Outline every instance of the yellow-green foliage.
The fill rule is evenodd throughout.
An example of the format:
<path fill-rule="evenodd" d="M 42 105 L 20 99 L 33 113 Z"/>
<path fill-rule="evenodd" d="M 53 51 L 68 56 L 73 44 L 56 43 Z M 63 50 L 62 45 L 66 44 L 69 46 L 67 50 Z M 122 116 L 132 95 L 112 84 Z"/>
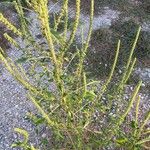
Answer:
<path fill-rule="evenodd" d="M 0 20 L 8 29 L 12 31 L 19 36 L 23 35 L 22 34 L 19 30 L 6 19 L 3 15 L 3 14 L 0 13 Z"/>
<path fill-rule="evenodd" d="M 70 48 L 75 39 L 76 32 L 78 28 L 80 15 L 80 0 L 76 0 L 76 10 L 75 19 L 70 37 L 67 36 L 69 19 L 68 12 L 68 0 L 64 0 L 59 15 L 54 15 L 54 28 L 50 27 L 49 22 L 51 19 L 49 15 L 48 4 L 48 0 L 33 0 L 27 1 L 28 4 L 37 15 L 40 22 L 41 33 L 46 42 L 48 49 L 44 49 L 39 42 L 35 40 L 27 25 L 22 6 L 19 0 L 16 0 L 14 4 L 20 18 L 21 24 L 21 29 L 18 29 L 14 26 L 0 13 L 0 22 L 2 23 L 15 34 L 19 36 L 26 45 L 23 49 L 16 40 L 11 37 L 6 33 L 4 35 L 9 42 L 20 50 L 22 49 L 26 58 L 22 59 L 30 63 L 30 72 L 24 69 L 22 64 L 18 64 L 5 56 L 3 48 L 0 48 L 0 58 L 9 72 L 28 90 L 28 98 L 30 99 L 44 119 L 44 123 L 50 128 L 53 134 L 52 138 L 53 142 L 50 149 L 62 149 L 69 150 L 73 149 L 80 150 L 96 150 L 106 148 L 110 146 L 117 147 L 133 149 L 135 150 L 140 149 L 150 140 L 148 136 L 149 132 L 145 127 L 149 120 L 150 116 L 149 111 L 142 124 L 140 124 L 138 118 L 140 103 L 140 98 L 137 98 L 142 82 L 140 81 L 128 101 L 128 104 L 123 100 L 125 87 L 127 82 L 130 77 L 136 62 L 136 58 L 133 58 L 133 54 L 140 32 L 141 28 L 139 28 L 125 68 L 123 76 L 120 82 L 116 84 L 114 91 L 110 90 L 113 77 L 117 63 L 121 44 L 120 39 L 118 42 L 116 53 L 110 74 L 104 84 L 100 85 L 101 81 L 94 81 L 88 78 L 87 74 L 84 67 L 84 62 L 89 45 L 92 29 L 92 24 L 94 13 L 94 0 L 91 0 L 90 21 L 88 36 L 85 41 L 84 40 L 80 49 L 77 44 L 75 49 L 74 47 L 75 54 L 70 54 Z M 136 102 L 136 115 L 134 121 L 134 128 L 128 133 L 125 132 L 123 126 L 130 124 L 126 119 L 134 104 Z M 25 139 L 21 144 L 13 144 L 14 147 L 18 146 L 22 147 L 26 150 L 36 150 L 32 145 L 28 144 L 28 133 L 24 130 L 16 128 L 15 131 L 23 135 Z M 64 22 L 63 30 L 62 34 L 58 32 L 58 26 L 62 21 Z M 48 88 L 50 84 L 55 84 L 55 91 L 52 91 Z M 70 71 L 69 68 L 74 60 L 75 62 L 74 68 Z M 42 72 L 38 73 L 36 71 L 37 66 L 42 68 Z M 110 116 L 112 108 L 115 109 L 114 116 Z M 118 105 L 113 108 L 112 104 L 117 102 Z M 35 52 L 39 54 L 35 57 Z M 46 80 L 49 84 L 44 84 Z M 46 76 L 44 80 L 41 77 Z M 99 91 L 97 87 L 101 86 Z M 124 108 L 121 107 L 124 102 Z M 30 79 L 27 74 L 31 75 Z M 32 79 L 34 80 L 34 84 L 32 83 Z M 97 118 L 94 117 L 98 113 Z M 48 65 L 52 64 L 51 67 Z"/>

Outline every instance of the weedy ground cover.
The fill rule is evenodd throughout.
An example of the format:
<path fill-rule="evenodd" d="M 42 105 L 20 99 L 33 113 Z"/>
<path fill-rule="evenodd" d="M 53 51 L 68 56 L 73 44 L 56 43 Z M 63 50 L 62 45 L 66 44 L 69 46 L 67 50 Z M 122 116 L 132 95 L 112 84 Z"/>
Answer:
<path fill-rule="evenodd" d="M 28 92 L 27 96 L 32 102 L 43 117 L 39 118 L 30 112 L 29 118 L 38 124 L 44 124 L 49 127 L 53 134 L 50 143 L 51 149 L 67 149 L 85 150 L 109 148 L 117 149 L 118 148 L 135 150 L 144 148 L 148 148 L 147 144 L 150 140 L 149 134 L 149 130 L 146 126 L 150 117 L 150 112 L 148 111 L 142 121 L 139 121 L 140 96 L 138 95 L 142 82 L 140 81 L 135 87 L 129 99 L 124 99 L 126 84 L 130 77 L 136 62 L 136 59 L 133 55 L 140 33 L 141 27 L 139 27 L 134 40 L 121 77 L 117 81 L 119 82 L 112 84 L 113 77 L 115 73 L 117 63 L 121 46 L 121 41 L 118 40 L 111 70 L 105 82 L 91 80 L 86 74 L 84 63 L 87 53 L 92 32 L 92 23 L 94 12 L 94 0 L 91 0 L 90 15 L 90 22 L 88 35 L 85 39 L 81 33 L 82 39 L 82 44 L 80 47 L 77 45 L 73 46 L 77 29 L 78 29 L 80 17 L 80 0 L 76 0 L 76 11 L 71 30 L 68 28 L 70 23 L 68 13 L 68 0 L 64 0 L 59 14 L 53 16 L 53 23 L 50 27 L 51 18 L 49 15 L 48 4 L 48 0 L 35 0 L 27 1 L 27 3 L 37 15 L 39 21 L 42 36 L 45 41 L 45 46 L 33 37 L 28 25 L 20 0 L 18 0 L 13 2 L 20 18 L 21 26 L 19 30 L 2 15 L 4 14 L 0 14 L 0 20 L 4 25 L 21 39 L 25 42 L 25 48 L 21 45 L 7 33 L 4 33 L 4 37 L 14 46 L 16 47 L 24 53 L 24 57 L 14 62 L 6 55 L 4 50 L 0 47 L 0 58 L 7 69 L 11 74 L 17 80 L 26 88 Z M 37 148 L 29 142 L 29 134 L 24 129 L 16 128 L 15 131 L 23 135 L 25 140 L 13 143 L 12 147 L 21 147 L 27 150 L 32 150 L 39 149 Z M 132 108 L 133 104 L 136 106 L 134 118 L 131 120 L 127 120 L 127 117 Z M 28 63 L 30 67 L 25 71 L 23 63 Z M 75 67 L 70 70 L 69 68 L 73 61 Z M 50 88 L 50 84 L 54 85 L 55 89 L 51 90 Z M 59 26 L 61 23 L 61 31 Z M 37 70 L 39 67 L 41 71 Z M 72 53 L 72 47 L 74 53 Z M 48 147 L 44 149 L 50 149 Z"/>

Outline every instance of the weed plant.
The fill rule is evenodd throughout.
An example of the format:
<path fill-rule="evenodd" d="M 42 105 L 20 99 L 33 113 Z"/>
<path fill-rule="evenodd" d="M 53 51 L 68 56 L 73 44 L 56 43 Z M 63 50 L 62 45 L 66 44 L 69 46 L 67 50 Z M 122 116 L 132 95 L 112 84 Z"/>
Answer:
<path fill-rule="evenodd" d="M 139 150 L 143 147 L 148 148 L 146 143 L 150 141 L 149 135 L 150 131 L 146 126 L 150 117 L 150 112 L 147 112 L 141 123 L 139 119 L 140 96 L 137 96 L 142 83 L 140 80 L 129 99 L 124 100 L 124 96 L 126 85 L 126 83 L 130 77 L 134 66 L 137 59 L 132 56 L 137 43 L 141 28 L 139 28 L 131 49 L 124 71 L 118 82 L 112 86 L 112 81 L 118 58 L 121 42 L 119 39 L 111 71 L 105 83 L 87 78 L 87 74 L 85 70 L 84 62 L 89 44 L 92 31 L 92 23 L 94 12 L 94 0 L 91 0 L 90 23 L 86 40 L 82 40 L 82 47 L 75 46 L 74 49 L 75 53 L 70 53 L 70 47 L 72 47 L 79 24 L 80 12 L 80 0 L 76 0 L 76 8 L 75 19 L 71 30 L 71 34 L 67 35 L 69 31 L 68 26 L 68 0 L 64 0 L 59 15 L 54 16 L 54 26 L 50 27 L 49 22 L 51 18 L 49 19 L 48 0 L 33 0 L 27 1 L 27 3 L 37 15 L 40 22 L 41 33 L 46 42 L 48 48 L 45 48 L 40 42 L 33 37 L 25 18 L 23 9 L 19 0 L 16 0 L 14 4 L 20 18 L 22 28 L 18 29 L 1 14 L 0 15 L 0 21 L 10 30 L 15 34 L 22 39 L 26 46 L 24 48 L 14 39 L 6 33 L 4 35 L 7 40 L 14 46 L 23 51 L 24 57 L 15 62 L 5 54 L 4 50 L 0 47 L 0 58 L 7 69 L 15 79 L 19 81 L 28 91 L 27 95 L 42 116 L 42 119 L 38 118 L 33 114 L 30 114 L 30 119 L 34 120 L 37 124 L 44 124 L 49 127 L 53 134 L 51 147 L 46 149 L 85 150 L 94 150 L 110 148 L 113 149 L 118 149 Z M 35 146 L 29 143 L 29 133 L 23 129 L 17 128 L 14 130 L 24 136 L 24 140 L 14 143 L 11 147 L 21 147 L 26 150 L 36 150 Z M 127 121 L 127 117 L 134 103 L 136 106 L 134 120 Z M 28 70 L 23 69 L 24 63 L 28 63 L 31 68 Z M 76 62 L 72 70 L 68 69 L 75 58 Z M 61 22 L 63 23 L 61 32 L 58 32 L 58 27 Z M 42 71 L 38 72 L 36 68 L 40 68 Z M 85 39 L 82 33 L 82 39 Z M 53 83 L 53 89 L 50 87 Z M 123 128 L 128 128 L 127 131 Z"/>
<path fill-rule="evenodd" d="M 21 4 L 24 6 L 26 6 L 26 0 L 20 0 Z M 1 0 L 0 2 L 13 2 L 15 0 Z"/>

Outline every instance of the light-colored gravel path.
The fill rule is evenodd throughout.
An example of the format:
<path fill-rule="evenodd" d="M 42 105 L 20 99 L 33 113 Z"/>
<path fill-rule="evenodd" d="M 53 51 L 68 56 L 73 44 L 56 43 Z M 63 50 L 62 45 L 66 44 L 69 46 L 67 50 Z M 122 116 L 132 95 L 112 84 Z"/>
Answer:
<path fill-rule="evenodd" d="M 17 137 L 16 133 L 15 135 L 13 129 L 17 127 L 20 127 L 25 129 L 31 133 L 32 133 L 31 136 L 33 136 L 35 135 L 33 125 L 29 121 L 24 118 L 27 112 L 30 111 L 34 111 L 34 107 L 30 101 L 26 99 L 26 92 L 20 84 L 14 80 L 12 76 L 1 66 L 0 72 L 1 70 L 0 81 L 0 102 L 1 100 L 0 107 L 0 149 L 3 150 L 11 150 L 10 145 Z"/>

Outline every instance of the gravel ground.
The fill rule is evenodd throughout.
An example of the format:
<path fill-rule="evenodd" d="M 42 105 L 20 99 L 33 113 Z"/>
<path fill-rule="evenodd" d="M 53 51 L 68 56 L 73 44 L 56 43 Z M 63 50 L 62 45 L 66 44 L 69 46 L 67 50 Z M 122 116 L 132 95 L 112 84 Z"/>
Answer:
<path fill-rule="evenodd" d="M 0 149 L 5 150 L 11 150 L 10 145 L 17 137 L 13 130 L 14 128 L 19 127 L 26 129 L 30 133 L 32 133 L 31 136 L 36 136 L 35 133 L 33 126 L 30 121 L 25 120 L 25 116 L 28 111 L 36 111 L 33 109 L 35 109 L 31 102 L 26 98 L 26 92 L 20 84 L 14 80 L 12 76 L 1 66 L 1 70 L 2 72 L 0 78 L 0 101 L 1 99 L 0 108 L 0 112 L 1 116 L 0 123 Z"/>
<path fill-rule="evenodd" d="M 0 108 L 0 149 L 3 150 L 13 150 L 10 146 L 13 142 L 14 140 L 18 138 L 18 135 L 14 133 L 13 129 L 16 127 L 20 127 L 25 129 L 30 132 L 31 142 L 35 143 L 35 145 L 39 143 L 39 139 L 35 131 L 35 126 L 29 121 L 25 119 L 26 113 L 29 111 L 37 112 L 33 105 L 26 97 L 26 92 L 24 88 L 17 82 L 16 82 L 13 78 L 6 70 L 1 64 L 0 67 L 0 101 L 1 99 Z M 96 30 L 101 27 L 104 26 L 109 26 L 113 20 L 117 18 L 120 12 L 117 12 L 113 10 L 110 10 L 108 7 L 104 9 L 104 13 L 100 16 L 96 16 L 95 15 L 93 28 Z M 36 35 L 40 32 L 39 31 L 37 21 L 34 13 L 29 13 L 29 16 L 33 19 L 32 28 L 32 33 Z M 142 98 L 142 103 L 144 102 L 143 106 L 144 110 L 146 110 L 150 108 L 150 100 L 147 94 L 146 95 L 142 94 L 140 95 L 144 96 Z M 88 16 L 82 14 L 80 19 L 84 22 L 83 27 L 85 30 L 88 26 Z M 14 58 L 16 57 L 15 56 L 19 57 L 20 56 L 19 52 L 17 55 L 13 48 L 8 49 L 9 56 L 10 55 Z M 53 7 L 51 3 L 50 8 L 51 6 L 51 11 L 59 11 L 57 10 L 61 8 L 58 6 Z M 75 10 L 71 9 L 71 13 Z M 45 135 L 44 131 L 41 133 Z M 87 35 L 86 31 L 84 35 Z M 148 76 L 150 77 L 150 73 Z M 150 79 L 149 77 L 148 80 Z"/>

